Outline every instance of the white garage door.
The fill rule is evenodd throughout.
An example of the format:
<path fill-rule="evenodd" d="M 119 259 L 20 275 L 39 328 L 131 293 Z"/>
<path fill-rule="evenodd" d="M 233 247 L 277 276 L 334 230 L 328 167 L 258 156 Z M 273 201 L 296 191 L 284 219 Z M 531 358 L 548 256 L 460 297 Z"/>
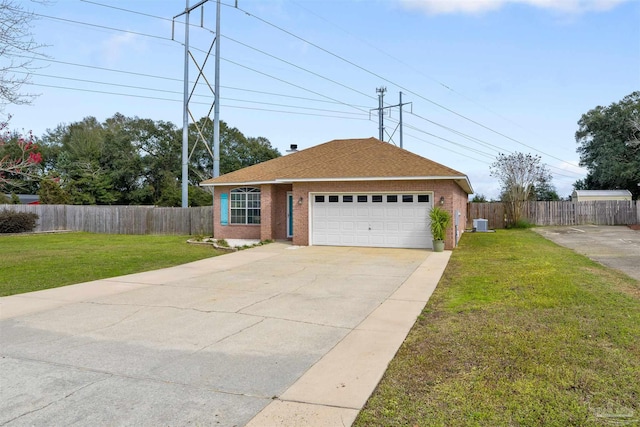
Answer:
<path fill-rule="evenodd" d="M 393 194 L 381 193 L 371 194 L 311 194 L 312 207 L 311 212 L 311 245 L 382 247 L 415 248 L 432 248 L 432 239 L 429 228 L 428 213 L 432 206 L 432 196 L 428 194 Z"/>

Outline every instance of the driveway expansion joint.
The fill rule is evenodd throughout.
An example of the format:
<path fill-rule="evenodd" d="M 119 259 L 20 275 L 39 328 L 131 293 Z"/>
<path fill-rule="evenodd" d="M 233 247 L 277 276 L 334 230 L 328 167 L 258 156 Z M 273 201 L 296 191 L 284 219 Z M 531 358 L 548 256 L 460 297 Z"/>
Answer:
<path fill-rule="evenodd" d="M 60 363 L 25 357 L 19 357 L 11 355 L 3 355 L 0 357 L 16 360 L 23 360 L 35 363 L 54 366 L 84 372 L 92 372 L 90 373 L 105 375 L 106 377 L 91 382 L 82 386 L 65 396 L 56 400 L 57 402 L 65 399 L 85 388 L 103 381 L 115 378 L 122 378 L 137 381 L 144 381 L 161 384 L 171 384 L 193 389 L 205 390 L 216 393 L 269 400 L 274 400 L 274 395 L 264 395 L 252 393 L 243 393 L 230 391 L 211 387 L 204 385 L 196 385 L 189 383 L 154 378 L 147 376 L 140 376 L 118 373 L 92 368 L 80 367 L 68 364 Z M 20 416 L 43 409 L 55 402 L 51 402 L 43 407 L 33 411 L 30 411 Z M 0 425 L 3 425 L 14 420 L 10 420 Z"/>
<path fill-rule="evenodd" d="M 338 405 L 334 405 L 326 403 L 319 403 L 310 401 L 290 399 L 282 399 L 278 397 L 274 399 L 272 399 L 280 402 L 284 402 L 297 403 L 316 406 L 323 407 L 339 409 L 357 410 L 358 412 L 361 408 L 360 407 L 352 406 Z"/>
<path fill-rule="evenodd" d="M 110 375 L 104 378 L 101 378 L 79 387 L 64 396 L 54 400 L 41 407 L 25 412 L 1 424 L 0 426 L 3 426 L 19 419 L 27 415 L 38 412 L 45 409 L 50 406 L 55 404 L 68 398 L 80 391 L 86 388 L 109 379 L 114 375 Z"/>

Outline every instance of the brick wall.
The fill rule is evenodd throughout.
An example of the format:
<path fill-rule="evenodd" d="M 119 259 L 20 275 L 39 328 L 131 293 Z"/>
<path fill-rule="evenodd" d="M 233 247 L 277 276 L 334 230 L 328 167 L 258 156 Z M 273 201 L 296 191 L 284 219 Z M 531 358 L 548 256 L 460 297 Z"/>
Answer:
<path fill-rule="evenodd" d="M 215 238 L 222 239 L 261 239 L 261 225 L 231 225 L 231 224 L 224 226 L 220 225 L 220 195 L 224 193 L 229 194 L 230 190 L 238 186 L 216 186 L 214 194 L 214 232 L 213 234 Z"/>
<path fill-rule="evenodd" d="M 266 184 L 258 186 L 261 190 L 261 225 L 235 225 L 231 224 L 224 226 L 220 225 L 220 194 L 226 193 L 228 195 L 230 191 L 239 186 L 216 186 L 214 197 L 214 237 L 228 239 L 257 239 L 261 240 L 276 239 L 286 239 L 286 199 L 287 191 L 291 191 L 291 185 L 283 185 Z"/>
<path fill-rule="evenodd" d="M 445 249 L 451 249 L 454 247 L 456 242 L 455 229 L 455 216 L 456 210 L 460 212 L 458 226 L 458 240 L 464 231 L 467 220 L 467 212 L 468 194 L 464 191 L 453 181 L 440 181 L 436 196 L 434 200 L 434 204 L 439 205 L 441 195 L 445 197 L 443 208 L 452 214 L 452 226 L 447 232 L 447 237 L 445 243 Z"/>
<path fill-rule="evenodd" d="M 262 240 L 272 239 L 275 240 L 280 240 L 287 239 L 287 232 L 286 228 L 287 224 L 287 192 L 291 190 L 292 185 L 269 185 L 272 202 L 270 212 L 271 217 L 270 222 L 270 230 L 268 233 L 263 227 Z M 260 200 L 265 197 L 263 192 Z M 267 185 L 263 185 L 262 188 L 267 187 Z"/>
<path fill-rule="evenodd" d="M 444 197 L 443 207 L 454 215 L 456 209 L 460 212 L 459 223 L 459 235 L 463 232 L 467 221 L 467 194 L 453 181 L 443 180 L 407 181 L 369 181 L 339 182 L 308 182 L 291 185 L 279 185 L 269 184 L 261 185 L 261 225 L 220 225 L 220 194 L 227 193 L 236 186 L 216 186 L 214 200 L 214 237 L 219 238 L 256 239 L 286 239 L 287 215 L 287 191 L 293 191 L 293 209 L 294 229 L 293 244 L 304 246 L 309 245 L 309 212 L 310 206 L 309 193 L 334 192 L 364 193 L 379 192 L 383 193 L 394 192 L 432 192 L 434 205 L 439 204 L 440 198 Z M 447 232 L 445 248 L 452 249 L 455 244 L 455 230 L 453 225 Z"/>

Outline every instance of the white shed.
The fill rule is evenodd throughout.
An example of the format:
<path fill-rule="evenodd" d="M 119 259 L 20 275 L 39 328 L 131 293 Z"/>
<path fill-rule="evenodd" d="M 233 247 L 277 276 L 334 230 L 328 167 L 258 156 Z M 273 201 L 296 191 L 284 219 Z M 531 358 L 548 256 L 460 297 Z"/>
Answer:
<path fill-rule="evenodd" d="M 572 194 L 572 201 L 578 202 L 585 201 L 632 201 L 632 193 L 628 190 L 574 190 Z"/>

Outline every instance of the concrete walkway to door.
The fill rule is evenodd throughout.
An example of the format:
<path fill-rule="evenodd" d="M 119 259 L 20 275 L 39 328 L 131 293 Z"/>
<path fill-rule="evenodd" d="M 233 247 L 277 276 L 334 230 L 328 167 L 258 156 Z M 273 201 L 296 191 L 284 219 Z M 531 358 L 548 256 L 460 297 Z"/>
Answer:
<path fill-rule="evenodd" d="M 451 252 L 438 253 L 422 250 L 324 247 L 298 247 L 278 243 L 166 269 L 8 297 L 0 298 L 0 425 L 217 425 L 226 426 L 309 425 L 350 425 L 366 401 L 434 289 L 448 261 Z"/>

